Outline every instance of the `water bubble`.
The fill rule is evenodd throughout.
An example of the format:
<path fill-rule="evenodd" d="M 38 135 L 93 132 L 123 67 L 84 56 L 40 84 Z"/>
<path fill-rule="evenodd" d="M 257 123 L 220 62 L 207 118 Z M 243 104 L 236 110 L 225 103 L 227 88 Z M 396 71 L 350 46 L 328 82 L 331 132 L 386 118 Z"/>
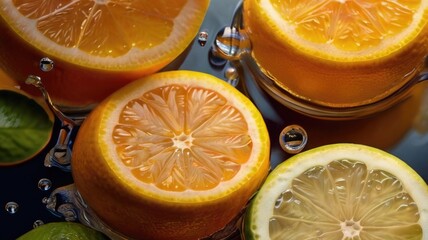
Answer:
<path fill-rule="evenodd" d="M 221 68 L 225 66 L 227 62 L 227 60 L 218 56 L 217 56 L 215 48 L 211 48 L 211 50 L 209 52 L 208 58 L 210 65 L 217 68 Z"/>
<path fill-rule="evenodd" d="M 52 185 L 52 184 L 51 180 L 50 180 L 46 178 L 43 178 L 39 180 L 38 184 L 38 188 L 44 191 L 46 191 L 50 189 Z"/>
<path fill-rule="evenodd" d="M 50 198 L 46 197 L 45 196 L 42 200 L 43 205 L 44 204 L 48 204 L 50 202 Z"/>
<path fill-rule="evenodd" d="M 239 75 L 237 69 L 233 67 L 228 67 L 225 71 L 224 75 L 228 83 L 235 87 L 238 85 L 239 79 Z"/>
<path fill-rule="evenodd" d="M 33 224 L 33 228 L 36 228 L 44 224 L 45 223 L 41 220 L 36 220 Z"/>
<path fill-rule="evenodd" d="M 204 31 L 201 31 L 198 35 L 198 42 L 200 45 L 200 46 L 204 47 L 206 44 L 208 40 L 208 32 Z"/>
<path fill-rule="evenodd" d="M 54 66 L 54 61 L 47 57 L 45 57 L 41 59 L 39 63 L 39 66 L 42 71 L 47 72 L 52 70 Z"/>
<path fill-rule="evenodd" d="M 226 27 L 219 32 L 216 37 L 214 44 L 215 51 L 224 58 L 228 60 L 238 60 L 243 53 L 248 53 L 251 47 L 250 42 L 245 34 L 240 33 L 238 29 L 234 27 Z"/>
<path fill-rule="evenodd" d="M 289 125 L 282 130 L 279 137 L 279 140 L 281 148 L 286 152 L 291 154 L 295 154 L 298 153 L 303 150 L 307 143 L 308 137 L 306 131 L 301 127 L 297 125 Z"/>
<path fill-rule="evenodd" d="M 42 81 L 40 77 L 38 76 L 33 75 L 29 75 L 25 81 L 26 84 L 32 85 L 36 86 L 36 87 L 41 85 Z"/>
<path fill-rule="evenodd" d="M 19 205 L 15 202 L 8 202 L 7 204 L 6 202 L 5 209 L 6 211 L 11 214 L 15 214 L 18 210 L 19 209 Z"/>

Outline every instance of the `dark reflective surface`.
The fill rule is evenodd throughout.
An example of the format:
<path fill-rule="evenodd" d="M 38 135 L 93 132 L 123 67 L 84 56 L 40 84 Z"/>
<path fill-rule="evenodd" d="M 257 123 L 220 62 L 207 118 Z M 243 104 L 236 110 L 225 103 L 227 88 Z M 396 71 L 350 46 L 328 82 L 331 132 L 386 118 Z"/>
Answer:
<path fill-rule="evenodd" d="M 279 135 L 283 128 L 292 124 L 297 124 L 301 126 L 307 131 L 309 139 L 306 149 L 330 143 L 343 142 L 363 143 L 383 149 L 399 157 L 405 161 L 412 167 L 428 182 L 428 118 L 420 116 L 428 113 L 428 94 L 423 95 L 423 89 L 415 90 L 415 95 L 396 107 L 385 112 L 364 119 L 348 121 L 331 121 L 315 119 L 298 114 L 277 103 L 264 93 L 254 82 L 245 69 L 240 73 L 245 74 L 246 82 L 241 78 L 238 87 L 253 100 L 264 116 L 269 129 L 272 142 L 272 167 L 290 157 L 281 148 L 278 141 Z M 32 229 L 35 221 L 40 220 L 45 223 L 64 220 L 54 216 L 46 210 L 45 205 L 42 201 L 44 197 L 48 197 L 53 190 L 73 182 L 71 174 L 55 168 L 45 168 L 43 162 L 46 154 L 55 144 L 57 139 L 53 138 L 45 150 L 33 159 L 19 165 L 7 167 L 0 167 L 0 179 L 2 186 L 0 193 L 0 239 L 13 239 Z M 212 5 L 200 30 L 208 33 L 208 39 L 205 46 L 201 46 L 196 37 L 183 62 L 179 62 L 178 68 L 206 72 L 223 79 L 227 70 L 232 64 L 213 61 L 216 65 L 211 64 L 209 58 L 210 48 L 217 33 L 232 21 L 232 15 L 239 0 L 211 0 Z M 46 191 L 39 189 L 38 183 L 43 177 L 52 180 L 52 187 Z M 14 214 L 9 214 L 5 209 L 6 203 L 12 201 L 19 204 L 19 210 Z M 54 129 L 59 130 L 59 122 Z"/>

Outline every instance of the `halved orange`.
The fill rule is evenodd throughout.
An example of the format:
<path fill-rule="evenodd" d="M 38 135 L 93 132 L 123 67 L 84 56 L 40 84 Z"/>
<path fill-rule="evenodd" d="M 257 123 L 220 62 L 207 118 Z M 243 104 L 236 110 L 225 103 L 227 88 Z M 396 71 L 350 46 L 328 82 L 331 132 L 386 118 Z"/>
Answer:
<path fill-rule="evenodd" d="M 133 82 L 113 94 L 95 108 L 84 122 L 79 131 L 73 147 L 72 172 L 76 186 L 85 201 L 107 225 L 126 236 L 138 239 L 196 239 L 208 236 L 223 227 L 243 210 L 247 202 L 261 184 L 268 172 L 269 164 L 270 141 L 266 126 L 260 113 L 250 100 L 236 89 L 220 79 L 204 73 L 180 70 L 158 73 Z"/>
<path fill-rule="evenodd" d="M 424 66 L 424 59 L 428 52 L 428 0 L 385 0 L 381 1 L 365 0 L 288 0 L 245 0 L 243 8 L 244 28 L 251 40 L 253 56 L 264 72 L 269 76 L 282 88 L 297 97 L 319 105 L 335 107 L 350 107 L 368 104 L 384 99 L 418 74 Z"/>
<path fill-rule="evenodd" d="M 182 54 L 193 40 L 203 20 L 209 5 L 209 0 L 184 0 L 170 1 L 166 0 L 154 1 L 143 0 L 139 1 L 123 1 L 107 0 L 103 1 L 83 0 L 77 1 L 67 0 L 57 1 L 33 0 L 29 1 L 15 0 L 1 0 L 0 5 L 0 28 L 2 35 L 0 42 L 0 65 L 16 79 L 24 81 L 29 74 L 38 75 L 44 80 L 44 84 L 56 103 L 61 105 L 82 107 L 97 103 L 118 88 L 139 77 L 156 72 L 164 67 Z M 56 63 L 53 72 L 43 73 L 38 66 L 39 60 L 44 57 L 49 57 Z"/>

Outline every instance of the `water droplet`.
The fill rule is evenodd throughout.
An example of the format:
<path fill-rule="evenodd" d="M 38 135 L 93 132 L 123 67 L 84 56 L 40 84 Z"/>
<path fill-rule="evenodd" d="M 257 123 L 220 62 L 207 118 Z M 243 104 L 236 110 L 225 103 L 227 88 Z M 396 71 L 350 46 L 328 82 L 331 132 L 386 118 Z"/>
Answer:
<path fill-rule="evenodd" d="M 18 210 L 19 209 L 19 205 L 15 202 L 8 202 L 7 204 L 6 202 L 5 209 L 6 211 L 11 214 L 15 214 Z"/>
<path fill-rule="evenodd" d="M 50 189 L 52 185 L 52 184 L 51 180 L 50 180 L 46 178 L 43 178 L 39 180 L 38 184 L 38 188 L 44 191 L 46 191 Z"/>
<path fill-rule="evenodd" d="M 47 72 L 52 70 L 54 66 L 54 61 L 47 57 L 45 57 L 40 60 L 39 66 L 42 71 Z"/>
<path fill-rule="evenodd" d="M 225 70 L 224 75 L 228 83 L 235 87 L 236 87 L 239 81 L 239 74 L 236 68 L 232 67 L 230 67 Z"/>
<path fill-rule="evenodd" d="M 36 86 L 36 87 L 41 85 L 42 82 L 40 77 L 38 76 L 33 75 L 29 75 L 25 81 L 25 83 L 31 85 Z"/>
<path fill-rule="evenodd" d="M 226 27 L 218 33 L 214 42 L 214 48 L 217 53 L 224 58 L 228 60 L 238 60 L 241 56 L 241 54 L 245 53 L 250 51 L 250 42 L 245 34 L 241 34 L 237 28 L 233 27 Z"/>
<path fill-rule="evenodd" d="M 279 138 L 280 145 L 284 151 L 291 154 L 294 154 L 298 153 L 303 150 L 307 143 L 308 137 L 306 131 L 301 127 L 297 125 L 290 125 L 286 127 L 281 131 Z"/>
<path fill-rule="evenodd" d="M 45 223 L 41 220 L 36 220 L 33 224 L 33 228 L 36 228 L 44 224 Z"/>
<path fill-rule="evenodd" d="M 217 68 L 221 68 L 225 66 L 227 62 L 227 60 L 218 56 L 217 55 L 214 48 L 211 48 L 211 51 L 210 49 L 208 57 L 210 65 Z"/>
<path fill-rule="evenodd" d="M 208 40 L 208 32 L 204 31 L 201 31 L 198 35 L 198 42 L 200 45 L 200 46 L 204 47 L 206 44 Z"/>

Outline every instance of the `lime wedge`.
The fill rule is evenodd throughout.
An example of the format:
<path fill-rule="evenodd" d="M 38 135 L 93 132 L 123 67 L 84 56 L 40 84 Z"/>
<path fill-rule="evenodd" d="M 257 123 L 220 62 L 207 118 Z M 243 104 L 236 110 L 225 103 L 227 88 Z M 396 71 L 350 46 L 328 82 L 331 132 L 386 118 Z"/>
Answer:
<path fill-rule="evenodd" d="M 106 240 L 110 239 L 103 234 L 82 224 L 78 223 L 70 222 L 52 222 L 40 226 L 31 230 L 18 238 L 16 240 Z"/>

